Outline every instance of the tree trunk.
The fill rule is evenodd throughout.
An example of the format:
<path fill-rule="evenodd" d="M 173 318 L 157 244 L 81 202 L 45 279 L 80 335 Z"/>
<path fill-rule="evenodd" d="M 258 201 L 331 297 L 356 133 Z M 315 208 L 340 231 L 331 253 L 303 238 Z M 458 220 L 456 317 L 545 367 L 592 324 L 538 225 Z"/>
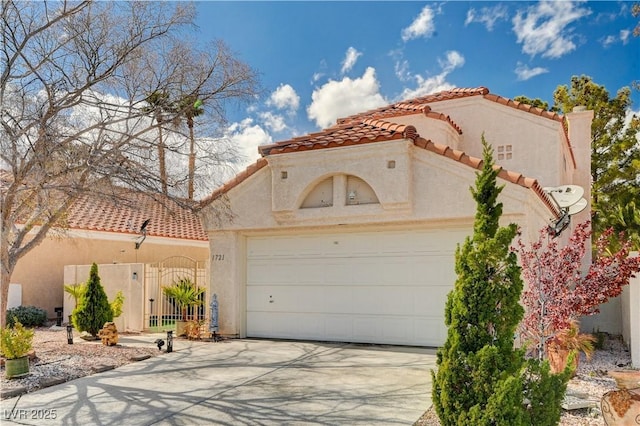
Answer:
<path fill-rule="evenodd" d="M 159 167 L 159 171 L 162 189 L 162 193 L 166 195 L 168 194 L 167 175 L 165 157 L 165 147 L 163 139 L 162 130 L 162 120 L 160 116 L 157 117 L 158 127 L 158 132 L 159 138 L 158 149 Z"/>
<path fill-rule="evenodd" d="M 188 199 L 193 201 L 194 191 L 195 164 L 195 148 L 194 129 L 194 125 L 193 118 L 189 117 L 187 121 L 189 129 L 190 137 L 190 148 L 188 168 Z"/>
<path fill-rule="evenodd" d="M 8 303 L 8 297 L 10 281 L 11 277 L 11 273 L 9 269 L 9 265 L 6 265 L 2 262 L 0 282 L 1 282 L 0 315 L 0 328 L 4 328 L 7 324 L 6 319 L 6 314 Z"/>

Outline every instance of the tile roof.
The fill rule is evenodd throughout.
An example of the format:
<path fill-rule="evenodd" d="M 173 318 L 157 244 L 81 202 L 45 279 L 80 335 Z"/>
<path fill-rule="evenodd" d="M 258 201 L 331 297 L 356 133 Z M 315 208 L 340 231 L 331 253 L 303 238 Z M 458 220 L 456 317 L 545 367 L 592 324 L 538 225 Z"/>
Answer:
<path fill-rule="evenodd" d="M 101 195 L 85 194 L 72 204 L 64 218 L 67 229 L 108 232 L 137 235 L 143 222 L 150 219 L 147 229 L 147 236 L 151 236 L 198 241 L 207 241 L 208 237 L 204 231 L 200 219 L 196 213 L 162 196 L 155 197 L 139 192 L 122 189 L 112 197 Z M 3 193 L 13 181 L 13 176 L 7 170 L 0 170 L 0 185 Z"/>
<path fill-rule="evenodd" d="M 263 157 L 285 153 L 356 145 L 384 141 L 403 139 L 411 139 L 415 145 L 480 170 L 482 166 L 482 159 L 469 156 L 465 153 L 420 137 L 414 126 L 394 123 L 392 118 L 420 113 L 428 118 L 446 121 L 457 133 L 462 134 L 462 129 L 447 115 L 433 111 L 429 103 L 480 96 L 487 100 L 562 123 L 565 144 L 569 149 L 574 166 L 575 160 L 569 139 L 566 119 L 561 115 L 493 94 L 485 86 L 475 88 L 457 88 L 403 101 L 347 117 L 338 119 L 336 125 L 318 132 L 259 147 L 259 151 Z M 499 176 L 508 181 L 533 190 L 553 214 L 559 215 L 558 209 L 550 198 L 542 189 L 535 179 L 527 178 L 516 172 L 501 170 Z M 262 158 L 201 202 L 203 206 L 230 190 L 267 164 L 266 158 Z"/>
<path fill-rule="evenodd" d="M 152 196 L 137 192 L 127 191 L 124 197 L 126 202 L 115 202 L 107 197 L 97 197 L 90 194 L 83 196 L 70 207 L 66 219 L 66 224 L 70 229 L 109 232 L 138 235 L 141 226 L 145 220 L 150 219 L 149 223 L 146 228 L 147 236 L 152 236 L 187 240 L 208 241 L 207 235 L 204 231 L 200 220 L 197 214 L 164 197 L 153 198 Z"/>
<path fill-rule="evenodd" d="M 398 124 L 378 119 L 366 119 L 361 122 L 355 122 L 337 125 L 318 133 L 314 133 L 271 145 L 260 146 L 259 151 L 263 156 L 288 152 L 356 145 L 373 142 L 406 139 L 413 139 L 418 135 L 414 126 Z"/>

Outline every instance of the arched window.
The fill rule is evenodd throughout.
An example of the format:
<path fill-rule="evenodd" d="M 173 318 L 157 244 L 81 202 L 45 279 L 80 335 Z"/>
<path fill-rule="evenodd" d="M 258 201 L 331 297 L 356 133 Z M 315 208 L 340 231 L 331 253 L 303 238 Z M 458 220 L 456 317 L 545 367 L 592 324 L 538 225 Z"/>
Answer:
<path fill-rule="evenodd" d="M 380 203 L 374 191 L 369 184 L 367 184 L 364 180 L 352 175 L 348 175 L 346 181 L 347 188 L 346 189 L 346 198 L 345 205 L 374 204 Z"/>
<path fill-rule="evenodd" d="M 309 193 L 299 208 L 312 208 L 329 207 L 333 205 L 333 175 L 317 184 Z"/>
<path fill-rule="evenodd" d="M 344 200 L 339 202 L 340 205 L 346 206 L 370 204 L 379 204 L 379 201 L 372 187 L 362 179 L 356 176 L 339 174 L 324 179 L 315 185 L 308 193 L 299 207 L 303 209 L 311 208 L 332 207 L 334 198 L 338 199 L 344 196 Z"/>

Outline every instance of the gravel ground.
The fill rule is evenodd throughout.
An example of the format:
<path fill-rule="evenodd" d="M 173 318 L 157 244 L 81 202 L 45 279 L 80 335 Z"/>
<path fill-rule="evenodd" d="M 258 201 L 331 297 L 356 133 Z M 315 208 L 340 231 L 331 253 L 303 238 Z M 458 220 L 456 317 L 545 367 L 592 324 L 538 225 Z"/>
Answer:
<path fill-rule="evenodd" d="M 615 380 L 607 375 L 608 370 L 630 369 L 631 360 L 630 353 L 619 338 L 610 338 L 605 341 L 603 349 L 595 351 L 590 361 L 586 360 L 582 353 L 576 376 L 568 384 L 567 394 L 582 394 L 584 399 L 596 402 L 596 407 L 567 411 L 563 410 L 559 426 L 603 426 L 604 420 L 600 411 L 600 398 L 608 391 L 617 389 Z M 413 426 L 439 426 L 440 423 L 433 409 L 431 407 Z"/>
<path fill-rule="evenodd" d="M 79 334 L 74 332 L 74 345 L 67 344 L 66 329 L 42 328 L 36 328 L 33 344 L 35 352 L 35 358 L 30 361 L 30 374 L 24 378 L 6 379 L 3 364 L 0 370 L 0 385 L 3 390 L 21 387 L 26 387 L 29 392 L 39 389 L 48 381 L 52 379 L 62 379 L 66 381 L 93 374 L 97 366 L 111 366 L 118 367 L 135 361 L 132 358 L 148 355 L 155 356 L 165 353 L 153 347 L 138 347 L 126 345 L 106 346 L 99 341 L 88 342 L 81 339 Z"/>
<path fill-rule="evenodd" d="M 30 374 L 26 377 L 9 380 L 5 378 L 4 365 L 0 369 L 0 385 L 3 390 L 24 387 L 30 392 L 45 386 L 47 381 L 54 379 L 71 380 L 95 373 L 96 366 L 119 366 L 134 362 L 134 358 L 145 356 L 157 356 L 164 353 L 153 347 L 140 347 L 128 345 L 105 346 L 99 342 L 87 342 L 81 339 L 78 334 L 74 334 L 74 345 L 67 345 L 66 330 L 62 329 L 37 328 L 33 344 L 35 356 L 30 365 Z M 615 381 L 606 374 L 610 370 L 629 368 L 631 360 L 629 353 L 619 338 L 607 339 L 602 350 L 596 350 L 590 361 L 586 360 L 582 354 L 577 374 L 568 384 L 568 393 L 584 394 L 585 398 L 597 402 L 597 408 L 563 411 L 560 426 L 580 426 L 603 425 L 603 420 L 599 407 L 599 400 L 607 391 L 616 389 Z M 436 426 L 440 424 L 431 407 L 413 426 Z"/>

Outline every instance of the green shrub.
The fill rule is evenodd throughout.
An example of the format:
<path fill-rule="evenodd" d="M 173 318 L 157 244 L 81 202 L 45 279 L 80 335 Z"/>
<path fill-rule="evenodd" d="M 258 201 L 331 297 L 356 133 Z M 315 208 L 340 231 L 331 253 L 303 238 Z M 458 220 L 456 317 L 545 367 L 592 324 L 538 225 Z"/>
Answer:
<path fill-rule="evenodd" d="M 432 372 L 434 407 L 443 426 L 526 425 L 544 426 L 557 424 L 560 416 L 560 407 L 570 372 L 569 368 L 559 375 L 550 374 L 548 363 L 525 359 L 524 350 L 514 348 L 513 337 L 524 312 L 519 301 L 523 286 L 516 255 L 509 247 L 517 232 L 516 224 L 499 227 L 499 220 L 502 214 L 502 204 L 496 201 L 502 189 L 495 183 L 499 170 L 493 168 L 492 151 L 483 138 L 483 167 L 471 192 L 477 204 L 473 235 L 457 248 L 455 255 L 457 279 L 447 299 L 445 309 L 445 322 L 448 328 L 447 340 L 437 353 L 437 372 Z"/>
<path fill-rule="evenodd" d="M 605 332 L 601 332 L 598 328 L 598 330 L 594 331 L 593 335 L 595 340 L 593 345 L 594 349 L 603 350 L 608 336 L 609 335 Z"/>
<path fill-rule="evenodd" d="M 43 309 L 33 306 L 19 306 L 7 310 L 7 327 L 13 327 L 18 322 L 19 322 L 26 327 L 34 327 L 46 325 L 47 319 L 47 312 Z"/>
<path fill-rule="evenodd" d="M 7 359 L 17 359 L 26 356 L 32 347 L 32 342 L 34 335 L 34 330 L 23 326 L 19 321 L 15 321 L 15 325 L 12 327 L 7 327 L 3 329 L 0 329 L 0 353 Z"/>
<path fill-rule="evenodd" d="M 106 295 L 104 289 L 100 283 L 100 278 L 98 274 L 98 266 L 94 262 L 91 267 L 89 278 L 86 285 L 84 294 L 80 299 L 78 305 L 72 313 L 72 321 L 75 328 L 80 331 L 86 331 L 95 338 L 106 322 L 111 322 L 113 319 L 113 312 Z"/>
<path fill-rule="evenodd" d="M 122 291 L 118 291 L 114 300 L 110 302 L 110 306 L 112 310 L 113 314 L 113 318 L 116 318 L 123 314 L 122 313 L 124 302 L 125 299 L 123 294 Z"/>

